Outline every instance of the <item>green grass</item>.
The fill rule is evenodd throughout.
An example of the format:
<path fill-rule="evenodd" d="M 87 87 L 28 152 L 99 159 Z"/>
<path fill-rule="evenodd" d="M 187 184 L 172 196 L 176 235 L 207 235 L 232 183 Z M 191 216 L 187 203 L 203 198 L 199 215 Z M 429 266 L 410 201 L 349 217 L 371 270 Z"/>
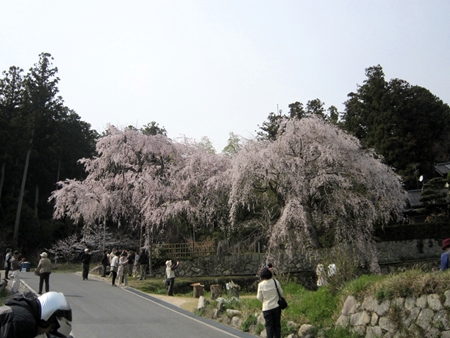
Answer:
<path fill-rule="evenodd" d="M 333 296 L 331 292 L 326 288 L 321 288 L 316 292 L 309 292 L 301 288 L 299 293 L 290 294 L 288 290 L 295 287 L 295 285 L 287 285 L 285 293 L 289 306 L 285 313 L 287 319 L 295 321 L 298 318 L 305 318 L 304 321 L 314 325 L 332 325 L 331 320 L 333 315 L 337 310 L 340 304 L 339 297 Z"/>
<path fill-rule="evenodd" d="M 52 264 L 52 273 L 74 273 L 82 270 L 82 266 L 81 263 L 77 264 L 71 263 L 66 263 L 58 264 L 60 263 L 56 264 Z"/>
<path fill-rule="evenodd" d="M 379 275 L 363 275 L 358 278 L 350 281 L 344 284 L 341 288 L 339 294 L 343 296 L 352 295 L 358 299 L 362 299 L 369 292 L 372 287 L 381 283 L 387 278 L 387 276 Z"/>
<path fill-rule="evenodd" d="M 414 297 L 418 297 L 425 294 L 438 294 L 442 295 L 448 288 L 450 280 L 450 271 L 425 273 L 420 270 L 409 270 L 399 274 L 393 275 L 383 281 L 383 283 L 378 283 L 372 287 L 372 292 L 376 295 L 377 300 L 381 301 L 387 299 L 391 299 L 399 297 L 406 297 L 410 296 Z"/>

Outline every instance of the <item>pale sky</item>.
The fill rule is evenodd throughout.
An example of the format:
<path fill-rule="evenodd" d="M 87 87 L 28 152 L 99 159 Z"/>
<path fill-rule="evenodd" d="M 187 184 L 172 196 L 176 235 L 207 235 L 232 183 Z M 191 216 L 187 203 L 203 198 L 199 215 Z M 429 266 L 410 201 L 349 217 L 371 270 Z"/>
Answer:
<path fill-rule="evenodd" d="M 246 138 L 254 137 L 258 128 L 277 107 L 287 113 L 289 104 L 298 101 L 304 103 L 317 97 L 328 107 L 334 104 L 341 112 L 348 93 L 357 90 L 357 84 L 363 84 L 365 68 L 380 64 L 383 68 L 387 79 L 399 78 L 428 89 L 446 103 L 450 103 L 450 0 L 384 0 L 376 1 L 314 0 L 280 1 L 212 0 L 207 1 L 93 0 L 0 0 L 0 70 L 4 71 L 14 64 L 26 71 L 36 63 L 41 52 L 51 53 L 60 78 L 59 89 L 66 104 L 101 134 L 108 123 L 121 127 L 132 125 L 138 128 L 152 121 L 167 129 L 169 137 L 176 139 L 184 135 L 199 141 L 204 135 L 210 139 L 218 152 L 225 147 L 230 131 Z"/>

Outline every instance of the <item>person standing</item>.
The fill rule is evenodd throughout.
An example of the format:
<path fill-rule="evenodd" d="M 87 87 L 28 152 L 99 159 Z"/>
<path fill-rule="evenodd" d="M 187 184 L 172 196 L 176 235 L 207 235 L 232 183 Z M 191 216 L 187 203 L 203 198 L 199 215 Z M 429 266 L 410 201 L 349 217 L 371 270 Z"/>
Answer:
<path fill-rule="evenodd" d="M 134 264 L 133 269 L 133 276 L 136 277 L 138 276 L 140 267 L 139 262 L 139 257 L 140 257 L 138 252 L 136 252 Z"/>
<path fill-rule="evenodd" d="M 18 251 L 14 251 L 13 256 L 11 260 L 11 265 L 13 280 L 11 291 L 12 295 L 18 292 L 20 284 L 20 275 L 23 263 L 25 262 L 25 258 L 20 259 L 19 261 L 20 252 Z"/>
<path fill-rule="evenodd" d="M 116 278 L 117 276 L 117 272 L 119 264 L 119 258 L 120 252 L 115 252 L 113 256 L 110 261 L 110 273 L 112 277 L 112 286 L 116 286 L 115 283 Z M 113 254 L 112 252 L 111 255 Z"/>
<path fill-rule="evenodd" d="M 84 252 L 81 257 L 82 267 L 82 274 L 83 280 L 88 280 L 89 269 L 91 258 L 90 250 L 86 248 Z"/>
<path fill-rule="evenodd" d="M 317 282 L 317 286 L 320 287 L 324 286 L 328 284 L 326 275 L 325 268 L 321 261 L 320 260 L 316 267 Z"/>
<path fill-rule="evenodd" d="M 281 338 L 281 309 L 278 304 L 279 294 L 283 296 L 283 291 L 280 284 L 277 280 L 272 278 L 272 272 L 267 268 L 263 268 L 260 273 L 261 282 L 258 284 L 257 297 L 262 303 L 262 309 L 266 328 L 267 338 Z"/>
<path fill-rule="evenodd" d="M 138 263 L 140 264 L 140 276 L 139 280 L 141 280 L 146 279 L 147 275 L 147 268 L 149 263 L 149 259 L 145 249 L 142 249 L 139 259 Z"/>
<path fill-rule="evenodd" d="M 168 294 L 169 296 L 173 296 L 174 283 L 175 279 L 175 270 L 179 267 L 179 263 L 178 262 L 172 263 L 172 260 L 167 260 L 166 263 L 166 277 L 169 281 L 169 285 Z"/>
<path fill-rule="evenodd" d="M 127 258 L 128 258 L 128 276 L 130 277 L 132 276 L 133 268 L 135 260 L 135 255 L 134 251 L 130 250 L 130 251 Z"/>
<path fill-rule="evenodd" d="M 443 254 L 441 255 L 441 259 L 440 270 L 443 271 L 447 270 L 450 266 L 449 262 L 450 250 L 450 238 L 447 238 L 443 240 L 442 245 Z"/>
<path fill-rule="evenodd" d="M 42 294 L 42 292 L 44 281 L 45 283 L 45 291 L 49 293 L 49 277 L 51 273 L 52 269 L 52 264 L 46 252 L 44 252 L 40 254 L 41 259 L 40 260 L 37 267 L 37 271 L 39 272 L 40 281 L 39 282 L 39 294 Z"/>
<path fill-rule="evenodd" d="M 12 250 L 13 249 L 8 248 L 6 251 L 5 260 L 4 269 L 5 267 L 5 277 L 4 279 L 8 280 L 9 278 L 9 273 L 11 269 Z"/>
<path fill-rule="evenodd" d="M 119 263 L 118 270 L 117 274 L 119 278 L 119 286 L 127 286 L 128 284 L 128 275 L 127 271 L 128 261 L 127 255 L 128 256 L 126 251 L 123 251 L 119 259 Z"/>
<path fill-rule="evenodd" d="M 106 269 L 109 264 L 110 264 L 109 259 L 108 250 L 104 250 L 103 256 L 101 262 L 103 269 L 102 268 L 102 273 L 101 277 L 106 277 Z"/>

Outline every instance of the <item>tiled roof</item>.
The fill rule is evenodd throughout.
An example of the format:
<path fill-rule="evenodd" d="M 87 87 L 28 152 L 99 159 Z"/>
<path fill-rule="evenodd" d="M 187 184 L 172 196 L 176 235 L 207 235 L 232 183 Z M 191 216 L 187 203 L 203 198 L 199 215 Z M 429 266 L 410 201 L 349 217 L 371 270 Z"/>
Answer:
<path fill-rule="evenodd" d="M 439 163 L 435 165 L 435 169 L 440 175 L 445 176 L 450 172 L 450 162 L 442 162 L 444 163 Z"/>
<path fill-rule="evenodd" d="M 421 189 L 417 189 L 415 190 L 408 190 L 407 193 L 407 197 L 409 205 L 408 208 L 417 208 L 423 206 L 422 202 L 420 202 L 421 194 L 422 190 Z"/>

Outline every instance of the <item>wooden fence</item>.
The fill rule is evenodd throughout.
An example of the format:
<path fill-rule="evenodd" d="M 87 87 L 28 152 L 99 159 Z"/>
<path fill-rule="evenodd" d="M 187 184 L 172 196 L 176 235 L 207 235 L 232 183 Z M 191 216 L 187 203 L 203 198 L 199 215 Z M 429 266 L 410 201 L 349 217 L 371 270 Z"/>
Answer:
<path fill-rule="evenodd" d="M 213 241 L 209 241 L 207 242 L 179 243 L 163 244 L 154 244 L 153 247 L 156 256 L 163 257 L 169 257 L 175 259 L 179 259 L 197 257 L 202 257 L 216 254 L 216 249 Z"/>

